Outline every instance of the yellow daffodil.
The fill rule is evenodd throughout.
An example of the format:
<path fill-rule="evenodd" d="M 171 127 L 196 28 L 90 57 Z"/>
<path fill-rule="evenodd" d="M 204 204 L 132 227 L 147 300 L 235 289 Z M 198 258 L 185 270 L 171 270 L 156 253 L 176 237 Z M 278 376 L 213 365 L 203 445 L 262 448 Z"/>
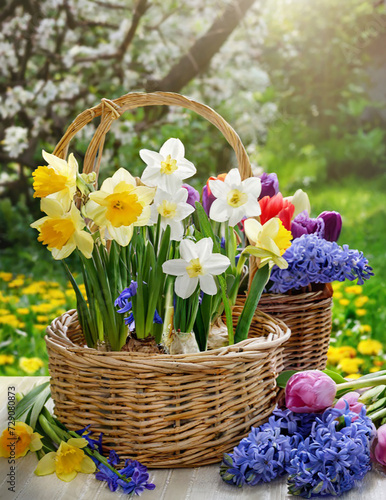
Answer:
<path fill-rule="evenodd" d="M 29 374 L 33 374 L 38 370 L 44 366 L 44 363 L 40 358 L 34 357 L 33 358 L 21 357 L 19 361 L 19 367 L 27 373 Z"/>
<path fill-rule="evenodd" d="M 13 355 L 0 354 L 0 365 L 13 364 L 15 359 Z"/>
<path fill-rule="evenodd" d="M 263 225 L 254 219 L 249 219 L 245 220 L 244 225 L 245 232 L 252 245 L 247 246 L 245 249 L 246 252 L 261 259 L 261 266 L 269 262 L 276 264 L 279 268 L 284 269 L 288 267 L 288 264 L 282 256 L 286 249 L 290 247 L 292 237 L 291 232 L 285 229 L 280 219 L 276 218 L 272 218 Z"/>
<path fill-rule="evenodd" d="M 101 229 L 107 239 L 112 239 L 122 246 L 127 246 L 131 239 L 134 226 L 143 226 L 148 223 L 151 215 L 150 204 L 153 200 L 156 189 L 143 186 L 137 186 L 135 178 L 128 172 L 124 168 L 120 168 L 112 177 L 105 180 L 99 190 L 89 194 L 90 201 L 85 205 L 85 214 L 95 222 Z"/>
<path fill-rule="evenodd" d="M 41 476 L 51 474 L 55 472 L 58 478 L 66 482 L 72 481 L 76 477 L 78 472 L 89 474 L 95 472 L 96 466 L 90 457 L 88 457 L 82 449 L 88 444 L 85 438 L 70 438 L 67 443 L 62 441 L 57 451 L 46 454 L 39 462 L 35 472 L 36 475 Z"/>
<path fill-rule="evenodd" d="M 366 339 L 359 342 L 357 348 L 359 353 L 363 354 L 364 355 L 378 355 L 382 349 L 382 343 L 377 340 L 371 339 Z"/>
<path fill-rule="evenodd" d="M 44 158 L 49 166 L 39 166 L 32 174 L 34 178 L 33 187 L 35 191 L 34 197 L 46 198 L 47 197 L 55 198 L 60 202 L 68 209 L 76 191 L 76 180 L 78 169 L 78 165 L 73 154 L 69 155 L 68 162 L 44 151 L 42 153 Z"/>
<path fill-rule="evenodd" d="M 28 451 L 36 451 L 42 449 L 41 435 L 33 431 L 33 430 L 30 426 L 23 422 L 16 421 L 14 426 L 10 425 L 7 429 L 5 429 L 0 437 L 0 457 L 10 458 L 11 456 L 17 458 L 25 456 Z"/>
<path fill-rule="evenodd" d="M 338 367 L 340 369 L 344 372 L 348 374 L 353 374 L 358 372 L 359 368 L 364 362 L 364 360 L 359 358 L 344 358 L 346 359 L 341 359 L 339 364 Z"/>
<path fill-rule="evenodd" d="M 48 215 L 31 224 L 31 227 L 38 229 L 39 233 L 38 240 L 48 247 L 51 252 L 54 259 L 59 260 L 66 258 L 77 248 L 81 251 L 86 258 L 91 258 L 93 246 L 93 240 L 92 235 L 83 230 L 85 223 L 78 210 L 73 204 L 69 212 L 65 211 L 64 207 L 57 200 L 46 198 L 41 201 L 41 208 Z"/>

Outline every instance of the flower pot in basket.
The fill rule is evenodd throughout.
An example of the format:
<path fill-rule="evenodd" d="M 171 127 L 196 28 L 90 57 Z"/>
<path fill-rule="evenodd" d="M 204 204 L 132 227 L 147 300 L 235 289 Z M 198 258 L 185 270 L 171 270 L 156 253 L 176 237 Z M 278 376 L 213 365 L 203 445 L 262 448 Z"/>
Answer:
<path fill-rule="evenodd" d="M 259 302 L 259 309 L 273 317 L 284 322 L 291 331 L 291 337 L 285 345 L 284 350 L 284 370 L 306 370 L 315 369 L 322 370 L 326 368 L 327 360 L 327 355 L 330 339 L 332 323 L 332 289 L 331 285 L 325 285 L 323 289 L 319 291 L 296 294 L 263 294 Z M 238 296 L 235 309 L 235 314 L 241 311 L 246 297 Z"/>
<path fill-rule="evenodd" d="M 256 312 L 254 330 L 257 337 L 233 345 L 199 353 L 178 355 L 158 354 L 145 355 L 137 352 L 102 352 L 85 346 L 76 311 L 72 310 L 54 320 L 47 330 L 46 340 L 49 357 L 49 369 L 51 377 L 51 391 L 57 418 L 71 430 L 78 430 L 90 424 L 95 433 L 103 432 L 105 444 L 123 457 L 137 459 L 150 467 L 190 467 L 219 462 L 225 452 L 229 452 L 250 430 L 251 426 L 257 426 L 266 421 L 275 407 L 277 395 L 276 377 L 283 367 L 283 344 L 291 335 L 281 322 L 263 313 Z"/>

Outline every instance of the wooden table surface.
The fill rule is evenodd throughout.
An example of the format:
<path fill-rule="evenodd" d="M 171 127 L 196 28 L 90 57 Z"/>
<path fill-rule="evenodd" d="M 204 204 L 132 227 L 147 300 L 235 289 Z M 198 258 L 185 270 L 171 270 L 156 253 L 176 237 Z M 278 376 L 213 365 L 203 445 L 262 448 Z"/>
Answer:
<path fill-rule="evenodd" d="M 144 500 L 257 500 L 279 500 L 295 498 L 287 494 L 285 478 L 253 487 L 246 486 L 241 489 L 227 485 L 220 478 L 218 464 L 199 468 L 181 469 L 153 469 L 149 470 L 151 482 L 156 485 L 156 489 L 152 491 L 145 491 L 140 498 Z M 16 492 L 8 491 L 7 476 L 10 467 L 6 459 L 0 457 L 0 500 L 108 500 L 128 498 L 128 496 L 118 492 L 110 492 L 106 484 L 96 480 L 93 475 L 80 474 L 70 483 L 61 482 L 54 474 L 38 478 L 34 473 L 37 463 L 36 453 L 28 453 L 25 457 L 18 459 L 16 467 Z M 378 473 L 371 471 L 357 488 L 340 497 L 345 500 L 380 500 L 386 497 L 386 478 Z M 7 387 L 15 386 L 17 392 L 27 393 L 33 386 L 46 381 L 49 377 L 0 377 L 0 392 L 1 396 L 0 417 L 0 433 L 7 426 Z"/>

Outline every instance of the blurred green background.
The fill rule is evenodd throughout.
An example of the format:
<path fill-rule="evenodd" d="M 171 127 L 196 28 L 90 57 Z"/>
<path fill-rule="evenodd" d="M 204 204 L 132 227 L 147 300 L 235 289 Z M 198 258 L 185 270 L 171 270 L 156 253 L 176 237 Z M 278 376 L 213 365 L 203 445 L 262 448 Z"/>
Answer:
<path fill-rule="evenodd" d="M 99 102 L 102 97 L 115 98 L 130 91 L 177 91 L 208 104 L 228 120 L 240 135 L 256 171 L 277 172 L 283 196 L 291 195 L 300 187 L 310 195 L 313 217 L 327 209 L 341 212 L 344 226 L 339 242 L 364 251 L 376 275 L 359 291 L 337 290 L 334 301 L 334 347 L 351 346 L 348 357 L 355 360 L 345 371 L 331 355 L 330 364 L 346 375 L 354 376 L 384 367 L 384 352 L 376 343 L 361 349 L 360 342 L 373 339 L 385 345 L 386 259 L 385 193 L 386 181 L 386 53 L 386 15 L 383 1 L 339 0 L 234 0 L 230 1 L 176 0 L 31 0 L 19 3 L 8 0 L 0 15 L 0 349 L 0 374 L 47 373 L 43 330 L 49 321 L 75 304 L 72 292 L 68 289 L 61 263 L 53 260 L 28 224 L 40 217 L 39 202 L 33 197 L 31 172 L 42 163 L 41 149 L 51 152 L 77 114 Z M 137 152 L 143 147 L 157 150 L 168 137 L 179 137 L 186 147 L 186 157 L 195 164 L 199 173 L 192 182 L 199 191 L 210 175 L 226 171 L 235 166 L 234 154 L 215 128 L 191 112 L 173 108 L 129 112 L 113 125 L 106 142 L 101 165 L 102 179 L 123 165 L 138 176 L 144 167 Z M 80 165 L 98 122 L 94 120 L 70 143 Z"/>

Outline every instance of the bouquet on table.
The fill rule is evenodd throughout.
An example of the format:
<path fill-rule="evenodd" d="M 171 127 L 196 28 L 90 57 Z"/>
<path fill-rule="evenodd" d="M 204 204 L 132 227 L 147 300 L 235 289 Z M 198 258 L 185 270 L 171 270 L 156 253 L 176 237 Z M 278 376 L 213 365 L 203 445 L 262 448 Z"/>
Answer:
<path fill-rule="evenodd" d="M 373 462 L 377 471 L 386 474 L 386 371 L 368 375 L 349 382 L 336 373 L 329 371 L 310 370 L 302 372 L 283 372 L 278 378 L 279 385 L 285 388 L 285 405 L 275 409 L 268 422 L 257 428 L 252 428 L 250 434 L 239 443 L 230 454 L 225 454 L 220 467 L 220 475 L 226 483 L 240 487 L 247 485 L 251 486 L 271 481 L 278 477 L 287 476 L 288 493 L 308 498 L 329 495 L 338 496 L 356 486 L 371 469 Z"/>

